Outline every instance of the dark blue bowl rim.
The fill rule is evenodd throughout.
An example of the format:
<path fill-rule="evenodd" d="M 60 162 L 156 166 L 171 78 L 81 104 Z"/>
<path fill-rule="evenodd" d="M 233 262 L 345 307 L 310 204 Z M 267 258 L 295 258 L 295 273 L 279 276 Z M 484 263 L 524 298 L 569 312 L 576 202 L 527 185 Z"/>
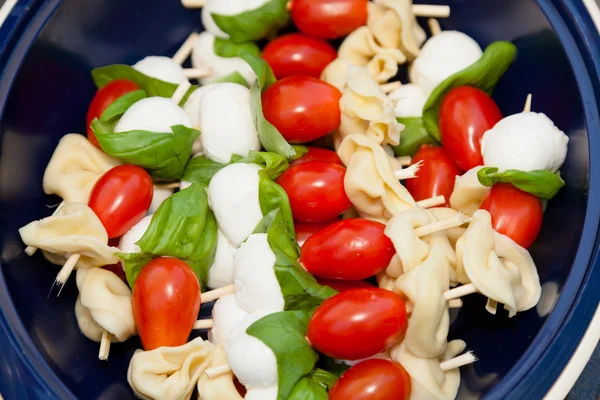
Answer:
<path fill-rule="evenodd" d="M 529 348 L 513 368 L 484 398 L 491 400 L 510 398 L 543 398 L 573 355 L 592 318 L 600 300 L 600 262 L 598 256 L 598 235 L 600 216 L 600 188 L 600 157 L 593 154 L 600 154 L 600 120 L 598 99 L 600 95 L 600 36 L 582 0 L 536 0 L 562 43 L 575 74 L 585 109 L 586 123 L 588 134 L 590 162 L 588 200 L 582 237 L 573 266 L 556 306 Z M 12 366 L 20 371 L 16 376 L 26 377 L 28 386 L 47 398 L 64 399 L 76 398 L 58 378 L 29 337 L 10 298 L 4 276 L 0 273 L 0 334 L 8 338 L 8 345 L 0 349 L 0 354 L 16 353 L 21 364 Z M 62 0 L 19 0 L 14 8 L 23 12 L 9 16 L 0 29 L 0 114 L 0 121 L 14 79 L 23 60 L 38 34 L 60 4 Z M 9 376 L 0 376 L 0 388 L 11 385 Z"/>

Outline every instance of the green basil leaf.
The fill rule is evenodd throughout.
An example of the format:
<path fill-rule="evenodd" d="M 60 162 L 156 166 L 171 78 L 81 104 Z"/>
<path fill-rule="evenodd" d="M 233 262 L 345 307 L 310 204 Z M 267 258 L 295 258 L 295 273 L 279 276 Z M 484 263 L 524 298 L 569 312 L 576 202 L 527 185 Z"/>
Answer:
<path fill-rule="evenodd" d="M 156 257 L 148 254 L 134 253 L 115 253 L 115 255 L 121 259 L 124 264 L 124 268 L 126 276 L 129 286 L 133 289 L 136 280 L 139 274 L 145 265 Z"/>
<path fill-rule="evenodd" d="M 288 0 L 270 0 L 258 8 L 253 10 L 249 10 L 235 15 L 222 15 L 214 13 L 211 14 L 217 26 L 224 32 L 228 34 L 233 42 L 240 43 L 259 40 L 272 36 L 281 28 L 288 24 L 290 16 L 287 7 Z"/>
<path fill-rule="evenodd" d="M 287 400 L 300 379 L 312 371 L 318 358 L 317 354 L 305 338 L 309 319 L 309 313 L 301 311 L 284 311 L 268 315 L 252 324 L 246 331 L 247 334 L 260 340 L 274 352 L 277 361 L 279 386 L 277 400 Z"/>
<path fill-rule="evenodd" d="M 423 124 L 423 119 L 420 117 L 410 117 L 406 118 L 396 118 L 399 122 L 405 125 L 405 129 L 401 133 L 399 145 L 394 147 L 395 156 L 413 156 L 423 144 L 438 144 L 435 138 L 428 133 Z"/>
<path fill-rule="evenodd" d="M 480 89 L 491 95 L 499 80 L 511 65 L 516 55 L 516 48 L 512 43 L 503 41 L 497 41 L 488 46 L 482 56 L 477 62 L 463 70 L 458 72 L 444 80 L 441 84 L 437 86 L 428 99 L 423 110 L 423 122 L 426 129 L 436 140 L 441 141 L 438 121 L 440 107 L 442 101 L 449 91 L 460 86 L 472 86 Z"/>
<path fill-rule="evenodd" d="M 229 58 L 238 57 L 238 54 L 242 51 L 246 51 L 258 57 L 259 57 L 261 52 L 259 46 L 252 42 L 236 43 L 230 40 L 217 37 L 216 36 L 213 47 L 213 51 L 218 57 Z"/>
<path fill-rule="evenodd" d="M 293 159 L 296 155 L 294 148 L 286 141 L 278 130 L 269 122 L 265 119 L 262 109 L 261 88 L 255 84 L 250 90 L 250 104 L 255 126 L 259 135 L 259 138 L 262 145 L 267 151 L 279 154 L 288 159 Z"/>
<path fill-rule="evenodd" d="M 142 253 L 157 256 L 169 256 L 178 258 L 187 263 L 193 269 L 202 285 L 205 286 L 208 278 L 208 269 L 214 260 L 217 241 L 217 224 L 213 213 L 209 208 L 207 191 L 200 185 L 193 184 L 189 187 L 176 193 L 163 202 L 153 217 L 150 225 L 140 240 L 136 243 L 140 246 Z"/>
<path fill-rule="evenodd" d="M 145 91 L 141 90 L 138 90 L 125 94 L 117 99 L 105 109 L 100 118 L 100 121 L 105 122 L 113 121 L 115 119 L 122 116 L 134 103 L 147 97 Z"/>
<path fill-rule="evenodd" d="M 259 201 L 261 209 L 263 215 L 267 215 L 273 211 L 279 209 L 287 232 L 290 237 L 295 241 L 295 233 L 293 217 L 288 196 L 284 189 L 279 185 L 268 177 L 266 172 L 262 171 L 259 171 L 260 180 L 259 181 Z"/>
<path fill-rule="evenodd" d="M 327 371 L 320 368 L 316 368 L 311 372 L 310 377 L 311 379 L 327 390 L 328 390 L 339 380 L 339 376 Z"/>
<path fill-rule="evenodd" d="M 158 180 L 170 181 L 178 179 L 182 176 L 187 162 L 190 157 L 194 140 L 200 135 L 199 131 L 179 125 L 172 127 L 172 133 L 159 133 L 139 130 L 126 132 L 113 133 L 113 126 L 99 121 L 95 118 L 91 125 L 97 139 L 104 151 L 111 156 L 124 162 L 146 168 L 152 176 Z"/>
<path fill-rule="evenodd" d="M 281 209 L 275 209 L 267 214 L 256 227 L 254 233 L 267 233 L 267 239 L 270 247 L 276 257 L 274 268 L 275 274 L 279 283 L 284 300 L 284 310 L 302 310 L 311 312 L 325 300 L 338 292 L 329 287 L 320 285 L 313 276 L 298 264 L 299 248 L 288 232 Z"/>
<path fill-rule="evenodd" d="M 247 81 L 239 72 L 235 71 L 235 72 L 217 79 L 214 81 L 217 83 L 235 83 L 243 86 L 248 88 L 249 86 Z"/>
<path fill-rule="evenodd" d="M 204 156 L 192 157 L 188 162 L 183 173 L 182 180 L 201 185 L 207 187 L 209 184 L 213 176 L 220 170 L 226 166 L 226 164 L 222 164 L 211 160 Z"/>
<path fill-rule="evenodd" d="M 253 70 L 257 77 L 257 81 L 262 91 L 266 90 L 269 86 L 273 84 L 277 81 L 275 76 L 271 68 L 267 62 L 263 59 L 249 52 L 240 51 L 239 57 L 243 59 Z"/>
<path fill-rule="evenodd" d="M 242 157 L 238 155 L 233 155 L 230 163 L 252 163 L 263 166 L 263 170 L 267 175 L 269 179 L 275 180 L 290 166 L 286 158 L 276 153 L 270 152 L 264 152 L 250 151 L 247 157 Z"/>
<path fill-rule="evenodd" d="M 486 167 L 478 170 L 478 180 L 482 185 L 490 187 L 499 182 L 506 183 L 510 183 L 521 190 L 534 195 L 542 199 L 549 200 L 556 196 L 565 183 L 558 173 L 553 173 L 546 170 L 523 171 L 517 170 L 508 170 L 498 173 L 499 169 L 494 167 Z"/>
<path fill-rule="evenodd" d="M 326 389 L 320 385 L 320 384 L 310 377 L 304 377 L 295 385 L 293 389 L 288 398 L 288 400 L 328 400 L 328 394 Z"/>
<path fill-rule="evenodd" d="M 141 89 L 145 91 L 148 97 L 158 96 L 159 97 L 166 97 L 170 98 L 174 93 L 178 86 L 177 84 L 167 82 L 154 78 L 148 76 L 136 70 L 132 66 L 121 64 L 117 64 L 96 68 L 92 72 L 92 78 L 94 82 L 99 89 L 103 87 L 114 80 L 120 79 L 124 79 L 132 81 L 138 85 Z M 197 85 L 192 85 L 182 100 L 180 104 L 185 104 L 189 96 L 197 87 Z"/>
<path fill-rule="evenodd" d="M 295 160 L 296 160 L 308 153 L 308 147 L 301 145 L 292 145 L 292 147 L 296 153 L 296 155 L 290 159 Z"/>

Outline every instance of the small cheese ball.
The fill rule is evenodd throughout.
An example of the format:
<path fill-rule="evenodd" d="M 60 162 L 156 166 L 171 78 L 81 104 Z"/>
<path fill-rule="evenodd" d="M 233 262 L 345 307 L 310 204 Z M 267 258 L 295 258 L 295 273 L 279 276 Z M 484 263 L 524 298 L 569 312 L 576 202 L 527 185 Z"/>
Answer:
<path fill-rule="evenodd" d="M 122 253 L 140 253 L 141 251 L 140 247 L 136 244 L 143 236 L 147 230 L 151 223 L 153 215 L 148 215 L 141 220 L 122 236 L 119 243 L 119 248 Z"/>
<path fill-rule="evenodd" d="M 251 67 L 240 57 L 219 57 L 214 51 L 215 36 L 208 32 L 203 32 L 198 37 L 194 45 L 192 53 L 192 64 L 194 68 L 211 69 L 212 75 L 199 79 L 204 86 L 221 78 L 237 72 L 244 78 L 250 86 L 256 81 L 256 75 Z"/>
<path fill-rule="evenodd" d="M 247 389 L 258 388 L 268 388 L 278 385 L 278 373 L 276 357 L 272 350 L 268 347 L 259 339 L 247 334 L 246 331 L 252 324 L 266 316 L 276 311 L 274 310 L 259 310 L 245 317 L 233 328 L 229 339 L 229 343 L 226 351 L 228 362 L 234 374 L 238 379 Z"/>
<path fill-rule="evenodd" d="M 217 345 L 221 345 L 226 351 L 228 346 L 229 340 L 232 330 L 242 319 L 250 314 L 236 304 L 235 294 L 229 294 L 218 299 L 215 303 L 212 310 L 213 328 L 209 331 L 208 340 Z"/>
<path fill-rule="evenodd" d="M 423 109 L 427 100 L 427 98 L 421 89 L 416 84 L 406 84 L 391 92 L 388 96 L 392 101 L 395 107 L 395 116 L 398 118 L 421 117 Z"/>
<path fill-rule="evenodd" d="M 479 45 L 474 40 L 464 33 L 456 31 L 444 31 L 429 39 L 422 48 L 420 53 L 411 66 L 410 75 L 411 82 L 419 86 L 428 98 L 435 88 L 447 78 L 477 62 L 481 57 L 483 53 Z"/>
<path fill-rule="evenodd" d="M 247 156 L 251 150 L 257 151 L 262 148 L 254 122 L 250 104 L 250 94 L 249 89 L 235 83 L 220 83 L 206 93 L 200 103 L 200 129 L 202 133 L 200 137 L 203 151 L 207 158 L 220 163 L 226 164 L 230 162 L 232 155 Z"/>
<path fill-rule="evenodd" d="M 237 163 L 226 166 L 216 173 L 211 180 L 208 187 L 208 195 L 209 203 L 215 215 L 220 230 L 233 246 L 238 247 L 247 237 L 251 235 L 257 225 L 263 217 L 258 196 L 259 174 L 261 167 L 255 164 Z"/>
<path fill-rule="evenodd" d="M 168 133 L 172 132 L 171 126 L 182 125 L 191 128 L 192 126 L 191 120 L 184 110 L 168 98 L 156 97 L 150 97 L 141 100 L 132 105 L 123 115 L 114 129 L 115 133 L 137 130 L 141 130 L 160 133 Z"/>
<path fill-rule="evenodd" d="M 525 112 L 506 117 L 485 133 L 482 139 L 481 148 L 485 166 L 496 167 L 501 171 L 515 169 L 524 171 L 541 170 L 547 170 L 555 173 L 565 161 L 569 139 L 567 135 L 555 126 L 552 120 L 543 113 Z"/>
<path fill-rule="evenodd" d="M 158 79 L 169 83 L 180 84 L 187 81 L 184 71 L 181 65 L 180 65 L 168 57 L 160 56 L 149 56 L 135 63 L 132 68 L 150 77 Z"/>
<path fill-rule="evenodd" d="M 233 283 L 234 265 L 234 255 L 237 248 L 230 243 L 219 229 L 218 234 L 216 253 L 214 261 L 209 269 L 208 280 L 208 287 L 215 289 L 229 285 Z"/>
<path fill-rule="evenodd" d="M 231 16 L 240 14 L 252 10 L 258 9 L 271 0 L 229 0 L 225 1 L 221 0 L 207 0 L 204 5 L 202 11 L 202 24 L 206 30 L 215 36 L 228 39 L 229 35 L 221 30 L 217 25 L 212 16 L 214 14 Z"/>
<path fill-rule="evenodd" d="M 149 209 L 147 215 L 155 214 L 158 209 L 162 203 L 174 193 L 174 189 L 164 188 L 155 185 L 153 191 L 153 195 L 151 204 Z"/>
<path fill-rule="evenodd" d="M 200 103 L 206 93 L 216 87 L 217 87 L 217 84 L 211 84 L 199 87 L 191 93 L 186 102 L 183 106 L 184 111 L 189 115 L 192 121 L 192 126 L 196 129 L 200 129 Z"/>
<path fill-rule="evenodd" d="M 281 311 L 284 309 L 284 300 L 279 283 L 275 274 L 274 267 L 276 259 L 275 255 L 271 249 L 267 240 L 267 234 L 253 234 L 246 240 L 236 252 L 234 258 L 234 282 L 237 304 L 248 312 L 253 312 L 260 309 L 266 308 Z"/>

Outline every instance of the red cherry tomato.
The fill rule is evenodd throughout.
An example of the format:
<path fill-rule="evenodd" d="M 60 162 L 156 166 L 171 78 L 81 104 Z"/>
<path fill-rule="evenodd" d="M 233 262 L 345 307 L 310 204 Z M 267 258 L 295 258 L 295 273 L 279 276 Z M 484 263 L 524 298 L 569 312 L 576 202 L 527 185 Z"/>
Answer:
<path fill-rule="evenodd" d="M 423 145 L 416 154 L 412 157 L 412 165 L 422 160 L 422 163 L 416 178 L 406 180 L 405 185 L 408 190 L 416 201 L 422 200 L 441 195 L 444 195 L 447 203 L 454 189 L 455 177 L 462 174 L 461 172 L 442 147 Z"/>
<path fill-rule="evenodd" d="M 315 223 L 294 222 L 295 228 L 296 240 L 299 246 L 302 246 L 307 239 L 314 234 L 338 221 L 337 219 L 323 222 Z"/>
<path fill-rule="evenodd" d="M 153 193 L 153 185 L 151 177 L 143 168 L 131 165 L 120 165 L 106 172 L 96 183 L 90 195 L 89 206 L 97 215 L 107 231 L 109 238 L 115 238 L 122 235 L 126 232 L 144 217 L 151 204 Z"/>
<path fill-rule="evenodd" d="M 345 168 L 335 164 L 318 161 L 311 161 L 288 168 L 276 181 L 286 192 L 289 198 L 292 212 L 295 220 L 305 222 L 323 222 L 333 219 L 349 209 L 352 205 L 346 194 L 344 187 Z"/>
<path fill-rule="evenodd" d="M 346 360 L 355 360 L 369 357 L 381 352 L 398 341 L 404 333 L 406 324 L 406 313 L 405 304 L 399 296 L 388 290 L 377 288 L 355 289 L 342 292 L 324 301 L 315 311 L 308 324 L 307 339 L 315 349 L 331 357 Z"/>
<path fill-rule="evenodd" d="M 107 265 L 102 267 L 102 268 L 112 272 L 120 278 L 123 282 L 127 283 L 127 280 L 125 272 L 122 267 L 121 263 L 115 263 L 117 264 Z"/>
<path fill-rule="evenodd" d="M 281 36 L 270 42 L 263 50 L 263 57 L 270 65 L 275 75 L 279 79 L 296 75 L 304 75 L 319 78 L 322 72 L 327 65 L 337 58 L 337 53 L 334 47 L 325 41 L 301 34 L 295 33 Z"/>
<path fill-rule="evenodd" d="M 291 143 L 305 143 L 319 138 L 337 129 L 340 125 L 341 115 L 339 103 L 342 93 L 336 88 L 328 83 L 315 78 L 304 76 L 293 76 L 281 80 L 270 86 L 262 95 L 264 117 L 276 127 L 286 140 Z"/>
<path fill-rule="evenodd" d="M 378 273 L 389 265 L 393 256 L 396 253 L 392 242 L 384 233 L 385 226 L 379 222 L 358 218 L 342 220 L 312 235 L 302 246 L 299 260 L 306 270 L 315 276 L 324 278 L 348 280 L 360 280 L 365 279 Z"/>
<path fill-rule="evenodd" d="M 308 146 L 308 152 L 301 157 L 294 161 L 289 165 L 293 166 L 306 162 L 311 161 L 322 161 L 337 164 L 341 166 L 345 167 L 343 163 L 337 153 L 333 151 L 317 147 Z"/>
<path fill-rule="evenodd" d="M 368 288 L 372 288 L 376 287 L 376 286 L 367 281 L 362 280 L 352 281 L 347 281 L 335 279 L 329 279 L 316 277 L 316 281 L 321 285 L 328 286 L 339 292 L 341 292 L 353 289 Z"/>
<path fill-rule="evenodd" d="M 410 377 L 401 365 L 388 360 L 380 359 L 372 359 L 358 363 L 343 374 L 329 392 L 329 400 L 409 400 L 411 392 L 411 382 Z"/>
<path fill-rule="evenodd" d="M 480 141 L 485 132 L 490 129 L 503 118 L 502 114 L 494 100 L 484 92 L 474 87 L 462 86 L 451 90 L 443 99 L 439 114 L 439 124 L 443 146 L 450 157 L 455 160 L 456 164 L 464 171 L 483 164 Z"/>
<path fill-rule="evenodd" d="M 161 257 L 153 260 L 144 266 L 139 275 L 133 288 L 132 301 L 133 315 L 145 350 L 151 350 L 163 346 L 179 346 L 186 343 L 197 318 L 201 302 L 200 287 L 197 277 L 187 264 L 176 258 Z"/>
<path fill-rule="evenodd" d="M 105 109 L 117 99 L 125 94 L 133 91 L 140 90 L 140 87 L 135 83 L 131 81 L 123 79 L 119 79 L 111 82 L 97 91 L 89 106 L 86 119 L 87 135 L 89 141 L 97 147 L 101 148 L 90 126 L 91 123 L 94 118 L 100 118 Z"/>
<path fill-rule="evenodd" d="M 349 34 L 361 26 L 366 25 L 368 14 L 367 8 L 368 0 L 292 0 L 290 10 L 293 21 L 300 31 L 308 35 L 325 39 L 333 39 L 345 36 Z"/>
<path fill-rule="evenodd" d="M 520 190 L 511 184 L 505 183 L 498 183 L 493 186 L 484 199 L 480 207 L 488 211 L 491 215 L 493 228 L 497 231 L 509 237 L 518 244 L 525 248 L 530 247 L 537 237 L 540 231 L 543 219 L 543 207 L 540 199 L 533 195 Z"/>

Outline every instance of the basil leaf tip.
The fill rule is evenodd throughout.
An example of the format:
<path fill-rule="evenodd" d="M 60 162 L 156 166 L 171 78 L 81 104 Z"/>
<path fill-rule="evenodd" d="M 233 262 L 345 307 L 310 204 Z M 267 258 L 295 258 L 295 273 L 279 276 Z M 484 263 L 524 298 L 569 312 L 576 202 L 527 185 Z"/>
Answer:
<path fill-rule="evenodd" d="M 238 57 L 241 51 L 246 51 L 256 56 L 260 56 L 260 48 L 253 42 L 236 43 L 230 40 L 218 37 L 215 37 L 213 47 L 213 51 L 217 56 L 225 58 L 229 58 Z"/>
<path fill-rule="evenodd" d="M 560 190 L 565 184 L 559 173 L 555 173 L 545 170 L 522 171 L 511 169 L 501 172 L 495 167 L 484 167 L 477 172 L 478 180 L 482 185 L 490 187 L 497 183 L 510 183 L 519 189 L 542 199 L 549 200 L 556 196 Z"/>
<path fill-rule="evenodd" d="M 438 144 L 438 141 L 431 135 L 427 131 L 424 126 L 422 117 L 410 117 L 406 118 L 397 118 L 398 122 L 402 123 L 405 127 L 401 133 L 399 145 L 394 147 L 394 152 L 396 156 L 413 156 L 423 144 Z"/>

